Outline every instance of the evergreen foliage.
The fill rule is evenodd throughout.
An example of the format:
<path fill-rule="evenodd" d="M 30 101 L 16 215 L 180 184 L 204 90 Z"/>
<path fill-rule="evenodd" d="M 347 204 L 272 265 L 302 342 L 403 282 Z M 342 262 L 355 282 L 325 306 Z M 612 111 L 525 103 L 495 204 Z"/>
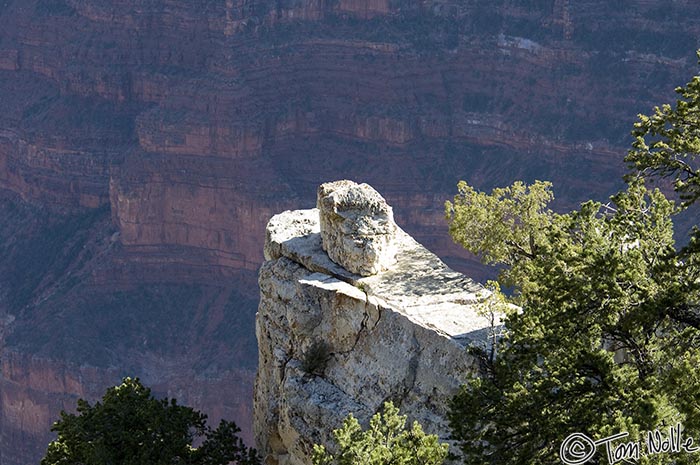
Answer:
<path fill-rule="evenodd" d="M 675 105 L 665 104 L 660 107 L 655 107 L 652 116 L 640 115 L 632 134 L 636 138 L 626 160 L 634 170 L 632 176 L 671 177 L 675 191 L 681 196 L 682 206 L 687 207 L 700 198 L 700 137 L 700 76 L 696 76 L 684 87 L 679 87 L 675 90 L 680 96 Z M 697 55 L 700 59 L 700 50 Z"/>
<path fill-rule="evenodd" d="M 121 385 L 108 389 L 101 401 L 91 405 L 83 399 L 78 400 L 77 415 L 61 412 L 61 418 L 53 425 L 52 430 L 58 433 L 57 439 L 50 443 L 45 457 L 41 460 L 41 465 L 66 465 L 71 464 L 94 465 L 171 465 L 175 464 L 200 465 L 224 465 L 232 462 L 242 465 L 258 465 L 260 461 L 255 450 L 247 447 L 237 435 L 240 431 L 235 423 L 222 420 L 218 427 L 213 430 L 205 424 L 207 416 L 189 407 L 178 405 L 175 399 L 154 399 L 149 388 L 143 386 L 138 379 L 125 378 Z M 200 447 L 192 447 L 193 441 L 201 441 Z"/>
<path fill-rule="evenodd" d="M 425 434 L 419 423 L 415 421 L 410 429 L 405 428 L 406 416 L 399 415 L 399 410 L 390 402 L 385 402 L 383 414 L 377 413 L 371 418 L 369 427 L 365 432 L 351 413 L 344 421 L 343 426 L 333 432 L 339 451 L 338 455 L 332 455 L 321 445 L 315 445 L 312 461 L 313 465 L 437 465 L 443 464 L 448 452 L 448 445 L 439 443 L 437 436 Z"/>
<path fill-rule="evenodd" d="M 452 238 L 486 262 L 502 266 L 499 281 L 515 289 L 510 300 L 522 306 L 522 312 L 507 312 L 505 333 L 498 344 L 498 357 L 480 356 L 482 377 L 469 382 L 452 401 L 450 423 L 468 464 L 561 464 L 564 457 L 571 463 L 610 463 L 603 443 L 594 454 L 592 443 L 581 443 L 574 449 L 559 448 L 570 434 L 581 433 L 596 441 L 620 432 L 630 436 L 609 444 L 611 449 L 625 442 L 639 442 L 639 459 L 628 457 L 632 463 L 665 464 L 695 464 L 700 458 L 700 453 L 689 450 L 653 454 L 647 443 L 647 432 L 658 430 L 666 437 L 670 426 L 681 425 L 684 437 L 700 438 L 700 247 L 700 233 L 696 227 L 680 248 L 674 242 L 673 217 L 700 199 L 700 76 L 679 91 L 680 96 L 675 108 L 665 104 L 648 117 L 641 114 L 634 130 L 635 142 L 626 159 L 634 171 L 626 177 L 627 187 L 605 204 L 589 200 L 574 211 L 560 215 L 546 208 L 552 197 L 549 183 L 537 182 L 528 187 L 520 183 L 484 194 L 461 182 L 454 200 L 445 204 Z M 670 177 L 681 203 L 670 200 L 658 189 L 650 189 L 646 184 L 658 177 Z M 506 298 L 496 292 L 493 299 Z"/>

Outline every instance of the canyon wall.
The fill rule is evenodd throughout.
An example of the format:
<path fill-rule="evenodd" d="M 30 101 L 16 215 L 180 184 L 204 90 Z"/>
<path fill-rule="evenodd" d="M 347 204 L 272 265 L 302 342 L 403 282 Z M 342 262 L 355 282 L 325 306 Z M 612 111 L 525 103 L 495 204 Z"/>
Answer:
<path fill-rule="evenodd" d="M 36 463 L 45 450 L 51 421 L 80 395 L 93 399 L 125 375 L 140 376 L 164 393 L 237 421 L 252 440 L 251 402 L 257 349 L 252 331 L 266 222 L 274 213 L 312 203 L 318 183 L 345 177 L 371 183 L 395 206 L 398 224 L 454 267 L 480 279 L 490 275 L 450 242 L 442 216 L 443 201 L 452 196 L 459 178 L 485 189 L 519 180 L 552 179 L 560 209 L 590 197 L 603 199 L 617 188 L 634 115 L 673 98 L 673 89 L 695 73 L 700 4 L 688 1 L 446 0 L 221 0 L 213 1 L 143 0 L 7 0 L 0 3 L 0 352 L 4 362 L 0 379 L 0 463 L 10 465 Z M 229 383 L 241 390 L 228 395 Z"/>

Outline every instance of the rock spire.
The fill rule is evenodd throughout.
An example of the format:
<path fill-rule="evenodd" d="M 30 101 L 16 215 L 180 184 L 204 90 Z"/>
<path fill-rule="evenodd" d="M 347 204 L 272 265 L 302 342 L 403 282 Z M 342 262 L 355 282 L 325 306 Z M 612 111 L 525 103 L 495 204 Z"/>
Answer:
<path fill-rule="evenodd" d="M 332 433 L 351 411 L 364 424 L 389 399 L 409 416 L 409 421 L 418 420 L 427 431 L 447 440 L 450 435 L 446 420 L 447 404 L 467 378 L 476 375 L 478 362 L 464 348 L 470 345 L 487 345 L 491 329 L 490 321 L 476 311 L 476 304 L 485 296 L 482 286 L 452 270 L 393 223 L 391 208 L 371 186 L 342 181 L 319 187 L 318 209 L 287 211 L 271 218 L 266 229 L 265 262 L 258 273 L 261 296 L 256 322 L 259 351 L 259 363 L 254 396 L 254 427 L 257 445 L 269 465 L 308 465 L 314 442 L 330 446 Z"/>

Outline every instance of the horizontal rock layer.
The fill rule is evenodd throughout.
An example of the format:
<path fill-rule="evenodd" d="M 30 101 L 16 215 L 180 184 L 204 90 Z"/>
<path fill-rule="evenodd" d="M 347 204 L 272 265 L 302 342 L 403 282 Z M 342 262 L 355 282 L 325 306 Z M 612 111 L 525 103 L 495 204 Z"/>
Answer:
<path fill-rule="evenodd" d="M 274 212 L 313 204 L 318 184 L 338 178 L 373 184 L 394 207 L 396 221 L 445 260 L 476 277 L 486 273 L 449 240 L 441 206 L 460 178 L 484 189 L 522 179 L 554 180 L 559 209 L 592 196 L 602 200 L 616 188 L 634 115 L 675 97 L 672 90 L 696 71 L 696 39 L 700 34 L 700 4 L 691 1 L 629 0 L 620 2 L 578 1 L 393 0 L 203 1 L 139 0 L 8 0 L 0 2 L 0 195 L 13 199 L 2 206 L 0 228 L 0 346 L 31 370 L 34 356 L 80 379 L 78 367 L 110 364 L 130 375 L 145 375 L 148 357 L 180 358 L 179 346 L 151 337 L 145 348 L 142 331 L 120 332 L 110 314 L 128 314 L 137 329 L 158 327 L 155 312 L 130 313 L 123 296 L 133 296 L 128 305 L 147 302 L 160 309 L 174 308 L 173 339 L 203 348 L 183 372 L 215 380 L 227 375 L 214 366 L 253 363 L 257 352 L 242 328 L 252 329 L 257 291 L 252 277 L 261 262 L 265 223 Z M 26 440 L 24 449 L 0 435 L 1 465 L 36 464 L 45 449 L 44 440 Z M 0 404 L 0 431 L 48 431 L 51 422 L 38 414 L 10 424 L 16 403 Z M 116 333 L 124 340 L 124 346 L 105 351 L 103 343 Z M 32 389 L 24 405 L 39 404 L 49 397 Z M 251 300 L 214 298 L 210 295 L 248 295 Z M 78 221 L 91 213 L 103 214 L 98 222 Z M 241 380 L 252 391 L 251 366 Z M 115 381 L 106 373 L 101 384 L 94 394 Z M 76 321 L 90 321 L 91 339 Z M 124 347 L 144 347 L 133 363 L 134 354 Z M 53 397 L 50 413 L 64 405 Z M 241 328 L 227 324 L 228 317 L 242 324 Z M 243 413 L 234 420 L 250 423 Z"/>

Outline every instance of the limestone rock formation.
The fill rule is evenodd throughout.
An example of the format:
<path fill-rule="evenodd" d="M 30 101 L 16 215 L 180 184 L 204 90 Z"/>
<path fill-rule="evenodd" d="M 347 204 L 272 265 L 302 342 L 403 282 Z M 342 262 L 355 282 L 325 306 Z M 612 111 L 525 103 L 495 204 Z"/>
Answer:
<path fill-rule="evenodd" d="M 76 394 L 94 401 L 123 374 L 138 376 L 160 392 L 217 417 L 235 420 L 249 438 L 257 347 L 251 335 L 258 291 L 256 283 L 267 222 L 274 213 L 314 203 L 320 182 L 348 177 L 370 183 L 393 205 L 396 222 L 431 250 L 469 276 L 489 277 L 447 235 L 442 206 L 461 178 L 484 189 L 523 179 L 551 179 L 561 211 L 588 198 L 604 199 L 617 190 L 634 115 L 676 98 L 673 89 L 698 71 L 694 51 L 700 34 L 700 2 L 654 0 L 497 2 L 485 0 L 257 0 L 1 0 L 0 5 L 0 439 L 0 465 L 38 464 L 52 435 L 48 430 L 60 410 L 74 407 Z M 56 372 L 77 383 L 54 381 Z"/>
<path fill-rule="evenodd" d="M 331 183 L 325 183 L 320 186 L 318 192 L 317 207 L 319 211 L 320 229 L 323 248 L 331 259 L 351 272 L 366 276 L 372 275 L 386 268 L 394 262 L 396 252 L 395 243 L 396 225 L 393 218 L 393 210 L 379 193 L 367 184 L 358 184 L 351 181 L 344 180 Z"/>
<path fill-rule="evenodd" d="M 413 420 L 418 420 L 427 431 L 447 440 L 449 433 L 445 419 L 447 402 L 467 377 L 474 375 L 477 364 L 464 346 L 486 344 L 492 328 L 488 320 L 476 312 L 475 305 L 483 294 L 483 287 L 461 274 L 453 271 L 397 226 L 395 230 L 396 263 L 387 270 L 368 277 L 362 277 L 333 262 L 323 248 L 318 209 L 283 212 L 268 222 L 264 261 L 259 274 L 261 297 L 256 325 L 259 348 L 259 363 L 254 402 L 254 430 L 258 447 L 268 464 L 289 465 L 309 464 L 313 443 L 329 445 L 332 432 L 350 412 L 365 423 L 386 400 L 392 400 Z M 319 191 L 321 200 L 330 191 L 325 184 Z M 307 366 L 312 355 L 320 366 Z M 310 353 L 321 350 L 326 354 Z"/>

